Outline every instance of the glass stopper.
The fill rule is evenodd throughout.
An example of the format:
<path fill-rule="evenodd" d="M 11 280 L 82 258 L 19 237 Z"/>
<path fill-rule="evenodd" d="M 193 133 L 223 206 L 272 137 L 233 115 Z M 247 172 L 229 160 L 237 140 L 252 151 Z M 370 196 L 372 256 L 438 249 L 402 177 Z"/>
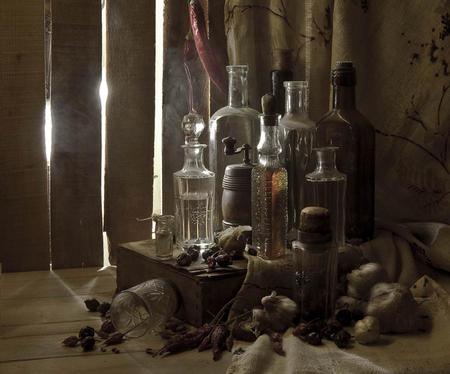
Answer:
<path fill-rule="evenodd" d="M 190 112 L 184 116 L 182 122 L 182 128 L 184 132 L 185 136 L 185 145 L 192 145 L 199 144 L 198 139 L 205 127 L 205 123 L 202 116 L 199 114 L 194 112 Z"/>

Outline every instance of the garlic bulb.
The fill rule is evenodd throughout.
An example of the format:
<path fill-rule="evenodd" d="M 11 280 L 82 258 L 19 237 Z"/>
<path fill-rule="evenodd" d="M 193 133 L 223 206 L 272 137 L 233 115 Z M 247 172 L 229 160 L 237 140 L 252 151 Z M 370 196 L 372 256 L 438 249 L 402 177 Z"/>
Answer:
<path fill-rule="evenodd" d="M 274 290 L 270 295 L 263 297 L 261 301 L 264 309 L 253 309 L 253 320 L 255 323 L 257 330 L 261 331 L 268 330 L 279 332 L 284 332 L 287 328 L 291 326 L 293 320 L 298 312 L 297 304 L 286 296 L 278 295 Z"/>
<path fill-rule="evenodd" d="M 367 315 L 373 316 L 378 318 L 380 325 L 380 332 L 385 332 L 402 333 L 420 330 L 427 330 L 430 326 L 430 321 L 429 317 L 421 315 L 419 307 L 414 299 L 412 294 L 408 288 L 398 283 L 379 283 L 372 288 L 370 300 L 366 311 Z"/>
<path fill-rule="evenodd" d="M 363 344 L 369 344 L 374 343 L 379 340 L 380 334 L 380 326 L 379 322 L 377 318 L 372 316 L 367 316 L 355 324 L 355 339 L 358 343 Z"/>
<path fill-rule="evenodd" d="M 347 276 L 348 283 L 347 287 L 347 292 L 348 296 L 358 299 L 362 299 L 366 300 L 369 296 L 371 288 L 377 283 L 387 281 L 387 275 L 385 271 L 380 264 L 376 263 L 367 263 L 354 270 L 349 274 Z"/>

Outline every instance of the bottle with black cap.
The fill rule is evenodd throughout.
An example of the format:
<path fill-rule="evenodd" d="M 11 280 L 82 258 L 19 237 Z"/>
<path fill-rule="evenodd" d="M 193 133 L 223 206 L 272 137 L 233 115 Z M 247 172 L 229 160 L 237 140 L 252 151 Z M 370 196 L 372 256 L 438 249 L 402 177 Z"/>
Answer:
<path fill-rule="evenodd" d="M 346 239 L 352 241 L 365 241 L 372 238 L 374 227 L 374 177 L 375 155 L 375 131 L 370 122 L 356 109 L 355 100 L 356 73 L 353 63 L 349 61 L 337 62 L 331 74 L 331 80 L 333 88 L 333 94 L 332 109 L 317 122 L 317 146 L 322 147 L 330 146 L 339 147 L 336 157 L 337 166 L 339 170 L 347 175 L 346 206 Z"/>

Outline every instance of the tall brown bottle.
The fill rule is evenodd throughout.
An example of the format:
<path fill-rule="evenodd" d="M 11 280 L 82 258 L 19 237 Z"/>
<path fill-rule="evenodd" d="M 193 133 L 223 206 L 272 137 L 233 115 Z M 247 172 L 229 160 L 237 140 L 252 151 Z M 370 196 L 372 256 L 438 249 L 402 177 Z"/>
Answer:
<path fill-rule="evenodd" d="M 347 175 L 346 208 L 346 240 L 353 240 L 358 239 L 366 241 L 372 238 L 374 229 L 374 175 L 375 153 L 375 134 L 374 129 L 368 120 L 355 108 L 355 93 L 356 75 L 353 62 L 337 62 L 331 74 L 331 78 L 333 89 L 333 99 L 332 108 L 317 124 L 317 145 L 321 147 L 333 145 L 340 148 L 337 153 L 337 168 Z"/>

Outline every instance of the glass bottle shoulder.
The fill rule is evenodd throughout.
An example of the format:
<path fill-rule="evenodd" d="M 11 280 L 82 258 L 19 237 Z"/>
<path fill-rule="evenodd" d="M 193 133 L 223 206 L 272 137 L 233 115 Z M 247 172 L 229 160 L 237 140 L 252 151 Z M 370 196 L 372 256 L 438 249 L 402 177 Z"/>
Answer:
<path fill-rule="evenodd" d="M 335 169 L 332 170 L 314 171 L 306 175 L 306 180 L 312 182 L 345 182 L 346 180 L 346 175 L 342 173 Z"/>
<path fill-rule="evenodd" d="M 203 179 L 214 178 L 215 174 L 211 171 L 205 168 L 200 169 L 196 168 L 182 168 L 182 169 L 174 173 L 174 177 L 179 178 Z"/>
<path fill-rule="evenodd" d="M 349 128 L 350 129 L 356 126 L 361 130 L 374 131 L 374 129 L 372 125 L 364 115 L 363 115 L 355 108 L 353 109 L 334 109 L 326 113 L 317 123 L 317 128 L 320 129 L 320 127 L 333 124 L 334 125 L 341 125 Z"/>
<path fill-rule="evenodd" d="M 211 116 L 210 121 L 210 122 L 219 120 L 220 118 L 225 117 L 237 116 L 238 117 L 251 117 L 256 121 L 258 121 L 259 112 L 249 107 L 237 107 L 227 106 L 218 110 Z"/>
<path fill-rule="evenodd" d="M 286 113 L 281 119 L 279 124 L 282 129 L 290 131 L 290 130 L 301 131 L 313 131 L 315 128 L 315 123 L 309 118 L 305 116 L 297 115 L 289 113 Z"/>

